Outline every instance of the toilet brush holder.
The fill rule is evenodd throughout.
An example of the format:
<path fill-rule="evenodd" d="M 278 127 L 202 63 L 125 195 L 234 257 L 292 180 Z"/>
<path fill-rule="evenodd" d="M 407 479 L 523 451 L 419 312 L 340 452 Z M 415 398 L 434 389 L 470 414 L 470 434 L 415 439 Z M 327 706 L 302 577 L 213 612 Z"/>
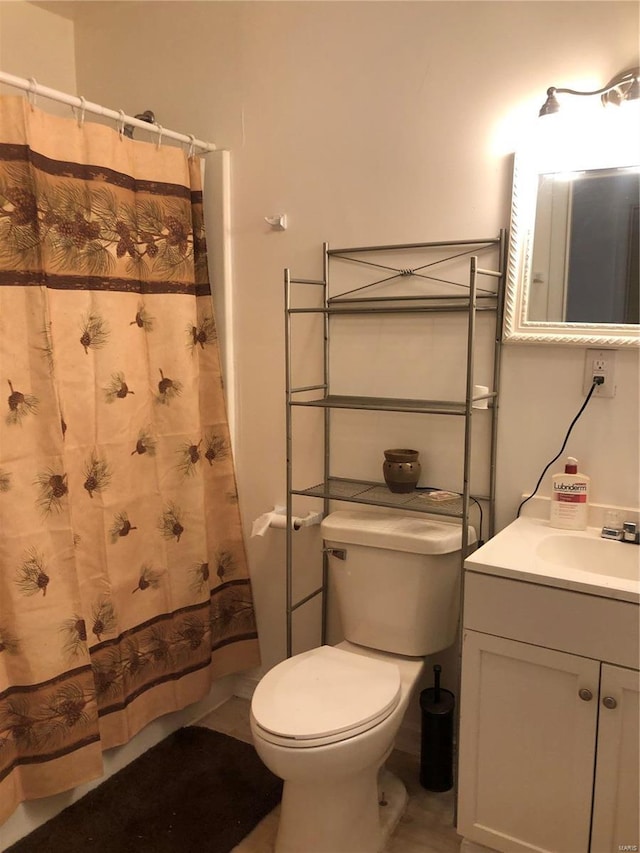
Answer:
<path fill-rule="evenodd" d="M 420 702 L 422 715 L 420 783 L 425 789 L 436 792 L 449 791 L 453 786 L 453 743 L 455 698 L 453 693 L 440 687 L 441 666 L 434 665 L 434 687 L 423 690 L 420 694 Z"/>

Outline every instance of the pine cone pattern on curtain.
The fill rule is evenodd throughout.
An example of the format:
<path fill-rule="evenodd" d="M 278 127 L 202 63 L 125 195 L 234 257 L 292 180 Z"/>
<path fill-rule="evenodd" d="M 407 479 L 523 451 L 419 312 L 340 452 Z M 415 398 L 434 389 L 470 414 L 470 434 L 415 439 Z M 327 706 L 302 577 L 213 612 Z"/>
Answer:
<path fill-rule="evenodd" d="M 206 255 L 199 164 L 178 149 L 124 139 L 113 129 L 53 117 L 31 108 L 23 98 L 0 98 L 0 386 L 5 390 L 0 417 L 0 822 L 23 800 L 55 793 L 102 774 L 101 750 L 127 741 L 152 719 L 203 698 L 215 678 L 259 664 L 255 617 L 238 509 Z"/>

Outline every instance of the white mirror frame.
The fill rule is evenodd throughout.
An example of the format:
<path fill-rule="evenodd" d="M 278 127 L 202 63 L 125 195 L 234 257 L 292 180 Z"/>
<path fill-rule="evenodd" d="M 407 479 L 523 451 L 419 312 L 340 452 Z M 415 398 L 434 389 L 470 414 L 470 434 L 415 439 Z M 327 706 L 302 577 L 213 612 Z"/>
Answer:
<path fill-rule="evenodd" d="M 634 114 L 629 125 L 629 116 L 617 117 L 607 121 L 599 117 L 596 133 L 591 118 L 587 127 L 579 122 L 572 126 L 558 116 L 549 116 L 539 120 L 540 128 L 528 146 L 516 155 L 514 165 L 511 214 L 504 314 L 503 339 L 506 343 L 514 342 L 609 347 L 640 347 L 640 326 L 625 324 L 570 323 L 527 320 L 527 308 L 532 276 L 531 262 L 539 175 L 546 172 L 629 166 L 638 166 L 636 118 Z M 600 115 L 613 109 L 620 114 L 624 110 L 600 107 Z"/>

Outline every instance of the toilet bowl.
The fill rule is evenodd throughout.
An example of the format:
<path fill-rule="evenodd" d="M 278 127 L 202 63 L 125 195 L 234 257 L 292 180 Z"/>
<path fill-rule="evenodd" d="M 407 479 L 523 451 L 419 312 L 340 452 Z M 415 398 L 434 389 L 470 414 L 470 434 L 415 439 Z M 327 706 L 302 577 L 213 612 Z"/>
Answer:
<path fill-rule="evenodd" d="M 378 786 L 379 772 L 390 753 L 415 686 L 424 668 L 424 657 L 452 645 L 455 639 L 459 610 L 461 526 L 420 517 L 379 512 L 339 511 L 326 516 L 321 527 L 345 639 L 336 646 L 324 646 L 296 655 L 276 665 L 261 679 L 252 698 L 250 722 L 255 749 L 267 767 L 284 781 L 275 853 L 379 853 L 395 823 L 382 819 Z M 392 813 L 399 818 L 407 794 L 398 779 L 393 781 L 400 807 Z M 470 527 L 468 541 L 475 542 L 475 532 Z"/>
<path fill-rule="evenodd" d="M 335 647 L 325 646 L 300 654 L 277 665 L 260 681 L 252 700 L 250 723 L 255 748 L 265 764 L 285 782 L 275 851 L 281 853 L 377 853 L 385 844 L 379 812 L 378 775 L 391 750 L 414 687 L 424 668 L 424 659 L 403 657 L 360 647 L 345 641 Z M 406 797 L 402 784 L 394 779 L 398 799 Z M 403 802 L 397 802 L 397 818 L 401 813 Z"/>

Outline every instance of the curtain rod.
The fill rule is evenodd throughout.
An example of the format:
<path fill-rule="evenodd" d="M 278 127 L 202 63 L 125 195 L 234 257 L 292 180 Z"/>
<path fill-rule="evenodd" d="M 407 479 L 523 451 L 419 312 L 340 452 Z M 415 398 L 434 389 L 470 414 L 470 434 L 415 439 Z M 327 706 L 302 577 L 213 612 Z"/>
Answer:
<path fill-rule="evenodd" d="M 163 136 L 185 143 L 189 143 L 192 148 L 199 148 L 205 154 L 216 150 L 216 146 L 212 143 L 197 139 L 191 135 L 187 135 L 164 129 L 159 123 L 151 124 L 131 116 L 126 115 L 122 110 L 118 111 L 112 110 L 88 101 L 82 97 L 73 96 L 45 86 L 38 84 L 34 78 L 29 79 L 17 77 L 6 72 L 0 71 L 0 82 L 27 91 L 32 102 L 36 96 L 40 96 L 64 103 L 79 110 L 81 114 L 88 112 L 114 119 L 118 124 L 118 128 L 123 130 L 125 124 L 145 130 L 157 133 L 160 141 Z"/>

